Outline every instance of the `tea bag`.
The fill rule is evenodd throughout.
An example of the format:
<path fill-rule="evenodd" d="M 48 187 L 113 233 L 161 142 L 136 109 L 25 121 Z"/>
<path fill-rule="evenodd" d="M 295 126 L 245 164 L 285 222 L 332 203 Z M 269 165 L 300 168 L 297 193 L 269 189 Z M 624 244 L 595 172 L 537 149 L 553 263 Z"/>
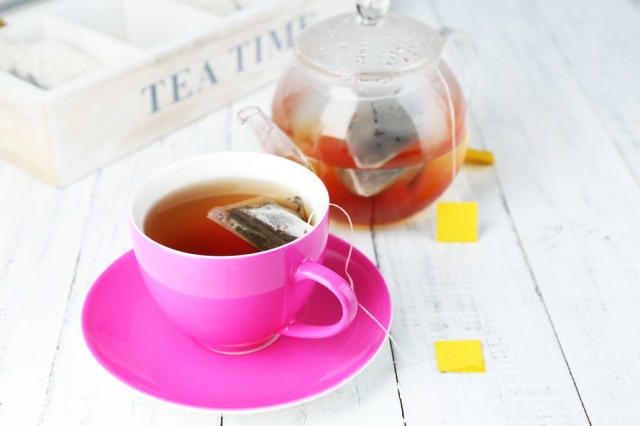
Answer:
<path fill-rule="evenodd" d="M 381 99 L 383 100 L 368 101 L 359 103 L 349 125 L 347 136 L 347 143 L 349 151 L 353 156 L 355 163 L 363 169 L 338 169 L 337 173 L 342 184 L 351 192 L 359 196 L 368 197 L 376 195 L 403 179 L 415 175 L 423 168 L 422 164 L 403 168 L 383 169 L 378 169 L 399 154 L 418 142 L 419 136 L 412 118 L 403 106 L 396 99 Z"/>
<path fill-rule="evenodd" d="M 419 137 L 414 121 L 405 108 L 395 99 L 383 99 L 372 101 L 365 101 L 359 103 L 351 119 L 346 138 L 349 151 L 352 155 L 356 164 L 362 168 L 377 168 L 384 165 L 397 155 L 411 146 L 418 143 Z"/>
<path fill-rule="evenodd" d="M 398 182 L 404 179 L 411 179 L 420 173 L 424 169 L 424 164 L 418 164 L 418 165 L 400 168 L 389 169 L 369 170 L 338 168 L 336 169 L 338 177 L 344 187 L 354 194 L 363 197 L 370 197 L 378 194 Z"/>
<path fill-rule="evenodd" d="M 8 72 L 43 89 L 50 89 L 82 76 L 93 72 L 103 67 L 101 62 L 69 45 L 54 40 L 40 40 L 30 44 L 12 42 L 0 37 L 0 69 Z"/>
<path fill-rule="evenodd" d="M 266 196 L 261 196 L 228 205 L 215 207 L 208 212 L 208 218 L 234 233 L 262 251 L 278 247 L 294 240 L 309 232 L 313 227 L 304 220 L 306 214 L 303 203 L 300 197 L 294 196 L 281 200 Z"/>

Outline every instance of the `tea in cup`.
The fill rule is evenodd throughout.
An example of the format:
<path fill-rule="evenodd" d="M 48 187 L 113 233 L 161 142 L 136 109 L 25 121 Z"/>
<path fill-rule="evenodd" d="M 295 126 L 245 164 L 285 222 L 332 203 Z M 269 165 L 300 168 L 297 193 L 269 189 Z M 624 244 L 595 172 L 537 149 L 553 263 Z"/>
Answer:
<path fill-rule="evenodd" d="M 149 177 L 134 191 L 129 204 L 129 218 L 134 250 L 146 286 L 154 301 L 171 321 L 205 347 L 217 352 L 235 354 L 252 352 L 268 346 L 281 335 L 304 338 L 325 338 L 339 333 L 348 327 L 355 317 L 358 304 L 352 288 L 340 275 L 322 265 L 328 237 L 329 213 L 329 196 L 321 180 L 305 167 L 286 159 L 268 154 L 243 152 L 224 152 L 201 155 L 172 164 Z M 208 218 L 210 209 L 269 194 L 294 194 L 299 197 L 310 222 L 303 235 L 280 246 L 262 251 Z M 341 317 L 335 324 L 319 325 L 300 323 L 294 317 L 307 301 L 316 283 L 326 287 L 338 300 L 342 309 Z"/>

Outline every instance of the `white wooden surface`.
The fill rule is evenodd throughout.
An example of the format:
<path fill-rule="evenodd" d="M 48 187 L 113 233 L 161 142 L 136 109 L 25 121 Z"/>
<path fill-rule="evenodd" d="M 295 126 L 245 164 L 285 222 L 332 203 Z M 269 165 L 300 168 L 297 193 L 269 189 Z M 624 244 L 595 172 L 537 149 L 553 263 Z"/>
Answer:
<path fill-rule="evenodd" d="M 149 173 L 175 160 L 203 152 L 232 149 L 260 149 L 248 132 L 235 124 L 234 113 L 243 105 L 256 104 L 267 109 L 274 87 L 268 87 L 154 143 L 64 189 L 54 189 L 6 163 L 0 163 L 0 425 L 373 425 L 560 424 L 631 425 L 640 423 L 640 220 L 640 4 L 631 0 L 577 1 L 436 0 L 422 3 L 408 0 L 394 5 L 435 26 L 445 24 L 466 29 L 475 38 L 481 51 L 481 74 L 471 108 L 472 146 L 490 148 L 496 155 L 495 167 L 466 166 L 452 189 L 442 197 L 478 201 L 480 208 L 480 241 L 475 244 L 454 245 L 434 243 L 435 209 L 431 208 L 404 225 L 356 233 L 356 246 L 377 262 L 390 287 L 394 304 L 393 334 L 410 359 L 388 344 L 371 366 L 346 386 L 320 399 L 296 407 L 265 414 L 225 416 L 170 407 L 132 392 L 101 369 L 85 348 L 80 331 L 80 310 L 94 278 L 113 260 L 130 247 L 125 214 L 126 201 L 135 185 Z M 432 346 L 437 339 L 481 339 L 487 366 L 486 374 L 438 374 Z M 349 236 L 346 228 L 333 225 L 336 235 Z"/>

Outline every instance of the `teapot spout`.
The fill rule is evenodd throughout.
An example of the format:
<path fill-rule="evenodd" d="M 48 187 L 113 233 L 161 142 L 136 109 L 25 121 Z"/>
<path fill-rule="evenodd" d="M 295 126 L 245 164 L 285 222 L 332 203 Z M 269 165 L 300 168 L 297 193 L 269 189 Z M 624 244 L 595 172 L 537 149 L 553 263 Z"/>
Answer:
<path fill-rule="evenodd" d="M 257 137 L 264 150 L 268 153 L 280 156 L 296 162 L 314 171 L 313 167 L 308 158 L 294 143 L 260 108 L 253 106 L 249 106 L 241 109 L 237 114 L 237 118 L 241 125 L 248 124 L 251 129 Z"/>

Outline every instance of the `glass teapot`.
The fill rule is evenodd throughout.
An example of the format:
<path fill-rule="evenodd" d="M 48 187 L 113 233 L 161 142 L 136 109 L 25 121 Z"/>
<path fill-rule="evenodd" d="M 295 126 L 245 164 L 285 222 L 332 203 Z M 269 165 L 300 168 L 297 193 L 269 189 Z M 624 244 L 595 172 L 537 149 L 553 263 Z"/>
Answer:
<path fill-rule="evenodd" d="M 449 66 L 441 57 L 444 47 L 452 47 L 465 79 L 471 81 L 475 51 L 469 38 L 463 33 L 448 29 L 437 32 L 424 24 L 404 16 L 388 13 L 389 0 L 357 0 L 357 12 L 339 15 L 308 27 L 295 40 L 295 60 L 280 80 L 272 104 L 273 121 L 281 131 L 274 128 L 265 115 L 244 112 L 245 119 L 252 117 L 253 127 L 270 150 L 305 164 L 321 178 L 329 190 L 331 201 L 346 209 L 354 223 L 364 225 L 391 223 L 407 218 L 431 204 L 451 183 L 464 158 L 468 139 L 465 93 Z"/>

